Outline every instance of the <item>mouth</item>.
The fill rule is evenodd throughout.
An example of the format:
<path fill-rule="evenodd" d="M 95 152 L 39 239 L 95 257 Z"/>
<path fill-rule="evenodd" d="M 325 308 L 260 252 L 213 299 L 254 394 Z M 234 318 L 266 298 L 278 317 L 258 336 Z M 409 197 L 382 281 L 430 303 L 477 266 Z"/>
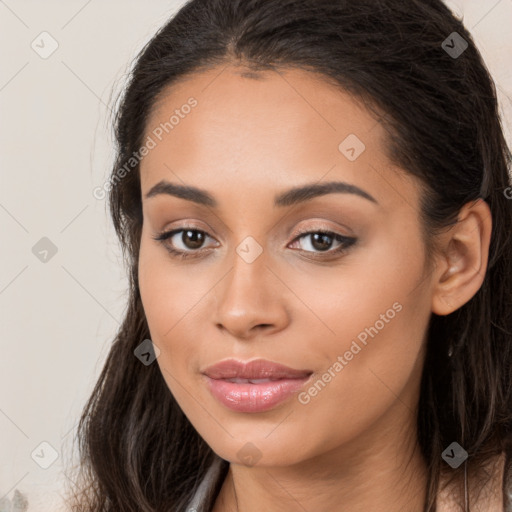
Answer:
<path fill-rule="evenodd" d="M 234 378 L 230 379 L 221 379 L 227 382 L 239 383 L 243 383 L 260 384 L 264 382 L 274 382 L 283 379 L 264 379 L 266 378 L 258 379 L 249 379 L 237 378 Z"/>
<path fill-rule="evenodd" d="M 256 359 L 246 362 L 233 359 L 227 359 L 206 368 L 201 372 L 213 379 L 222 379 L 227 380 L 231 379 L 254 380 L 271 380 L 288 379 L 303 378 L 313 374 L 312 370 L 301 370 L 292 368 L 282 364 L 263 359 Z"/>
<path fill-rule="evenodd" d="M 286 400 L 301 389 L 313 374 L 313 370 L 299 370 L 274 362 L 261 359 L 244 362 L 232 359 L 228 359 L 207 368 L 201 372 L 204 376 L 211 394 L 222 404 L 233 411 L 255 413 L 270 410 Z"/>

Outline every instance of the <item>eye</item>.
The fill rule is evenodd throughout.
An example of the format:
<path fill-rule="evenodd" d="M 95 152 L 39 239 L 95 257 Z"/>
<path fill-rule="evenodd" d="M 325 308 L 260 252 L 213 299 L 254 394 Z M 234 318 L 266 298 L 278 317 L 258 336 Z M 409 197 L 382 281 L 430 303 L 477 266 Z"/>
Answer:
<path fill-rule="evenodd" d="M 200 249 L 206 238 L 211 238 L 206 232 L 192 227 L 181 227 L 179 228 L 157 234 L 154 239 L 162 243 L 167 250 L 171 255 L 181 259 L 198 256 L 198 253 L 202 253 L 206 249 Z M 180 243 L 183 247 L 179 247 Z M 169 240 L 171 244 L 167 243 Z M 175 247 L 177 243 L 178 248 Z"/>
<path fill-rule="evenodd" d="M 319 229 L 315 231 L 311 230 L 302 232 L 295 238 L 293 242 L 304 240 L 308 241 L 301 250 L 307 252 L 312 252 L 322 257 L 322 253 L 327 253 L 330 255 L 343 253 L 358 240 L 353 237 L 347 237 L 331 231 Z M 332 246 L 335 241 L 339 244 L 333 249 Z"/>

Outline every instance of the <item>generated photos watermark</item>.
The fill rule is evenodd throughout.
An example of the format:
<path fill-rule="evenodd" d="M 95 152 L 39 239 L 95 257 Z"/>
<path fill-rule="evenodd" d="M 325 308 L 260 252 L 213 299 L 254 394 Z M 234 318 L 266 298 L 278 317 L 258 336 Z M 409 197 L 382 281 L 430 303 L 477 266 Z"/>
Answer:
<path fill-rule="evenodd" d="M 133 169 L 137 167 L 144 157 L 148 155 L 151 150 L 155 148 L 162 139 L 164 135 L 170 133 L 198 104 L 197 100 L 191 96 L 179 109 L 175 109 L 174 114 L 170 116 L 169 120 L 161 123 L 150 132 L 144 143 L 138 150 L 133 152 L 132 155 L 124 165 L 119 169 L 101 186 L 95 187 L 92 192 L 95 199 L 100 200 L 104 199 L 112 188 L 115 185 L 129 174 Z"/>
<path fill-rule="evenodd" d="M 357 335 L 357 339 L 352 340 L 349 350 L 345 351 L 343 355 L 339 355 L 334 363 L 305 391 L 298 394 L 298 401 L 304 405 L 310 403 L 311 399 L 315 397 L 335 378 L 364 347 L 366 347 L 369 341 L 368 337 L 373 339 L 403 308 L 399 302 L 395 302 L 374 324 L 374 325 L 366 328 Z"/>

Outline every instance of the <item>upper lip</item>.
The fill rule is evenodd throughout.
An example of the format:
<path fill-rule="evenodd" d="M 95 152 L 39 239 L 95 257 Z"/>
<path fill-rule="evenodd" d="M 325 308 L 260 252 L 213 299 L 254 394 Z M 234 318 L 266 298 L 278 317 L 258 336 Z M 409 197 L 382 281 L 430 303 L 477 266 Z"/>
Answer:
<path fill-rule="evenodd" d="M 314 373 L 310 370 L 302 370 L 294 369 L 284 365 L 263 359 L 257 359 L 245 362 L 234 359 L 227 359 L 206 368 L 202 373 L 213 379 L 230 379 L 234 378 L 251 379 L 265 379 L 304 378 Z"/>

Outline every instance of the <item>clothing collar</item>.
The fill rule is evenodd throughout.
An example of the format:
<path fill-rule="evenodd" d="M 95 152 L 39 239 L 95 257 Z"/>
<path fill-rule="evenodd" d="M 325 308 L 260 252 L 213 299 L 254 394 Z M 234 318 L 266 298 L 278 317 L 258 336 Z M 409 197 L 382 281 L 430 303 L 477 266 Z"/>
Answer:
<path fill-rule="evenodd" d="M 211 512 L 221 486 L 229 467 L 229 462 L 215 455 L 214 461 L 210 466 L 204 476 L 192 498 L 189 502 L 185 510 L 187 512 Z"/>

